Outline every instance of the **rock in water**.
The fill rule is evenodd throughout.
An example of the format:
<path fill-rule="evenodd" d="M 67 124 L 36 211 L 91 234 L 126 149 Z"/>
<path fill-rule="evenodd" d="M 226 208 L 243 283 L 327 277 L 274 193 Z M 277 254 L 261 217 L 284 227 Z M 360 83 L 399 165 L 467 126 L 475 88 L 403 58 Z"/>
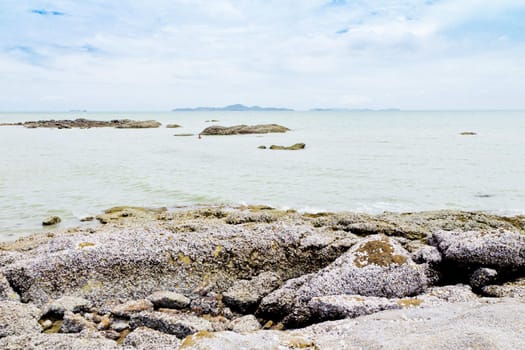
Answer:
<path fill-rule="evenodd" d="M 306 145 L 303 143 L 297 143 L 291 146 L 287 146 L 271 145 L 269 148 L 269 149 L 274 150 L 299 150 L 304 149 Z"/>
<path fill-rule="evenodd" d="M 55 225 L 61 222 L 61 218 L 57 216 L 52 216 L 47 218 L 42 222 L 43 227 L 44 226 L 48 226 Z"/>
<path fill-rule="evenodd" d="M 166 128 L 180 128 L 181 126 L 182 125 L 174 124 L 168 124 L 167 123 Z"/>
<path fill-rule="evenodd" d="M 130 121 L 130 122 L 117 125 L 116 128 L 123 129 L 129 129 L 154 128 L 158 128 L 161 124 L 160 122 L 153 120 L 149 120 L 145 121 Z"/>
<path fill-rule="evenodd" d="M 204 129 L 200 134 L 203 135 L 226 135 L 249 134 L 255 134 L 278 133 L 283 133 L 291 130 L 281 125 L 273 124 L 264 124 L 262 125 L 256 125 L 252 126 L 244 125 L 238 125 L 229 127 L 217 126 L 211 126 Z"/>

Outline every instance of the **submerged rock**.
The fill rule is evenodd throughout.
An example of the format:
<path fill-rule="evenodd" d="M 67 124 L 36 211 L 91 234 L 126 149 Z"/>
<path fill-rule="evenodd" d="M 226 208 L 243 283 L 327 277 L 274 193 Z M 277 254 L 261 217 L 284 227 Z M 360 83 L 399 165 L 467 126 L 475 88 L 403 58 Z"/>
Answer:
<path fill-rule="evenodd" d="M 460 135 L 467 136 L 473 136 L 477 135 L 477 133 L 475 132 L 464 131 L 466 132 L 461 132 Z"/>
<path fill-rule="evenodd" d="M 193 133 L 180 133 L 178 134 L 174 134 L 174 136 L 181 137 L 195 136 L 194 135 Z"/>
<path fill-rule="evenodd" d="M 255 134 L 278 133 L 283 133 L 288 131 L 291 129 L 275 124 L 264 124 L 262 125 L 256 125 L 252 126 L 244 125 L 238 125 L 229 127 L 217 126 L 211 126 L 204 129 L 200 134 L 203 135 L 226 135 L 249 134 Z"/>
<path fill-rule="evenodd" d="M 299 150 L 304 149 L 306 145 L 303 143 L 297 143 L 291 146 L 287 146 L 271 145 L 269 148 L 269 149 L 274 150 Z"/>
<path fill-rule="evenodd" d="M 181 126 L 182 125 L 174 124 L 168 124 L 167 123 L 166 128 L 180 128 Z"/>

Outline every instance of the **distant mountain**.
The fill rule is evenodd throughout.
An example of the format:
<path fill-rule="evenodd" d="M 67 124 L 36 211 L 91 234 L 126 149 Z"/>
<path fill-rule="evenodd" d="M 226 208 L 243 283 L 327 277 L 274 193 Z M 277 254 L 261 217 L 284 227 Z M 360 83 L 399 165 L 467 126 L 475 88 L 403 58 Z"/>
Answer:
<path fill-rule="evenodd" d="M 223 107 L 207 107 L 185 108 L 177 108 L 172 110 L 177 112 L 184 111 L 182 112 L 201 111 L 293 111 L 293 109 L 284 108 L 276 107 L 269 107 L 251 106 L 247 106 L 240 104 L 236 104 Z"/>

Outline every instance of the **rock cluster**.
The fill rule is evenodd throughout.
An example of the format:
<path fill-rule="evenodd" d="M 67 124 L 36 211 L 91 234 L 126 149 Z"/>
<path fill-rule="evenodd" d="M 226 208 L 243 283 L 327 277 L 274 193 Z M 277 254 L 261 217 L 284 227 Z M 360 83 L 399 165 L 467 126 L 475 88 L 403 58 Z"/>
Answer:
<path fill-rule="evenodd" d="M 158 128 L 162 123 L 153 120 L 141 121 L 136 121 L 128 119 L 117 119 L 109 121 L 104 121 L 90 120 L 82 118 L 79 118 L 74 120 L 44 120 L 2 124 L 2 126 L 23 126 L 27 128 L 51 128 L 64 129 L 79 128 L 83 129 L 92 128 L 108 127 L 121 128 Z"/>
<path fill-rule="evenodd" d="M 211 126 L 204 129 L 200 134 L 203 135 L 227 135 L 250 134 L 255 134 L 278 133 L 283 133 L 291 130 L 281 125 L 273 124 L 263 124 L 261 125 L 255 125 L 251 126 L 247 125 L 237 125 L 229 127 L 219 126 Z"/>
<path fill-rule="evenodd" d="M 97 216 L 100 225 L 70 230 L 55 230 L 52 235 L 36 235 L 0 245 L 0 348 L 128 349 L 303 348 L 315 349 L 376 348 L 380 349 L 433 348 L 522 348 L 525 344 L 522 330 L 525 325 L 520 315 L 525 309 L 525 217 L 501 217 L 482 213 L 445 211 L 419 213 L 370 215 L 350 213 L 301 214 L 294 211 L 279 211 L 266 206 L 237 207 L 212 207 L 172 211 L 162 208 L 114 207 Z"/>

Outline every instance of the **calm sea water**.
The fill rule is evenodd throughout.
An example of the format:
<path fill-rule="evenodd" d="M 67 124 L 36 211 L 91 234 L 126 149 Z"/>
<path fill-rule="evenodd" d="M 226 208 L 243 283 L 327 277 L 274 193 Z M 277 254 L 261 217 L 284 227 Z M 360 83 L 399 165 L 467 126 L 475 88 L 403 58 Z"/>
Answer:
<path fill-rule="evenodd" d="M 83 118 L 105 120 L 118 118 L 149 119 L 181 124 L 184 128 L 131 130 L 107 129 L 67 130 L 0 127 L 0 240 L 13 239 L 21 235 L 41 230 L 41 220 L 51 214 L 63 217 L 62 226 L 77 225 L 79 218 L 97 213 L 114 205 L 167 206 L 206 204 L 264 204 L 307 211 L 342 210 L 371 212 L 394 211 L 415 211 L 447 208 L 488 211 L 506 214 L 525 213 L 525 112 L 462 112 L 236 112 L 60 113 L 0 113 L 0 123 L 31 120 Z M 281 134 L 211 137 L 174 137 L 174 133 L 197 133 L 210 124 L 209 119 L 218 119 L 220 125 L 278 123 L 293 129 L 289 133 Z M 257 149 L 259 145 L 289 145 L 303 141 L 308 147 L 302 151 L 274 151 Z M 462 131 L 475 131 L 477 136 L 460 136 Z"/>

